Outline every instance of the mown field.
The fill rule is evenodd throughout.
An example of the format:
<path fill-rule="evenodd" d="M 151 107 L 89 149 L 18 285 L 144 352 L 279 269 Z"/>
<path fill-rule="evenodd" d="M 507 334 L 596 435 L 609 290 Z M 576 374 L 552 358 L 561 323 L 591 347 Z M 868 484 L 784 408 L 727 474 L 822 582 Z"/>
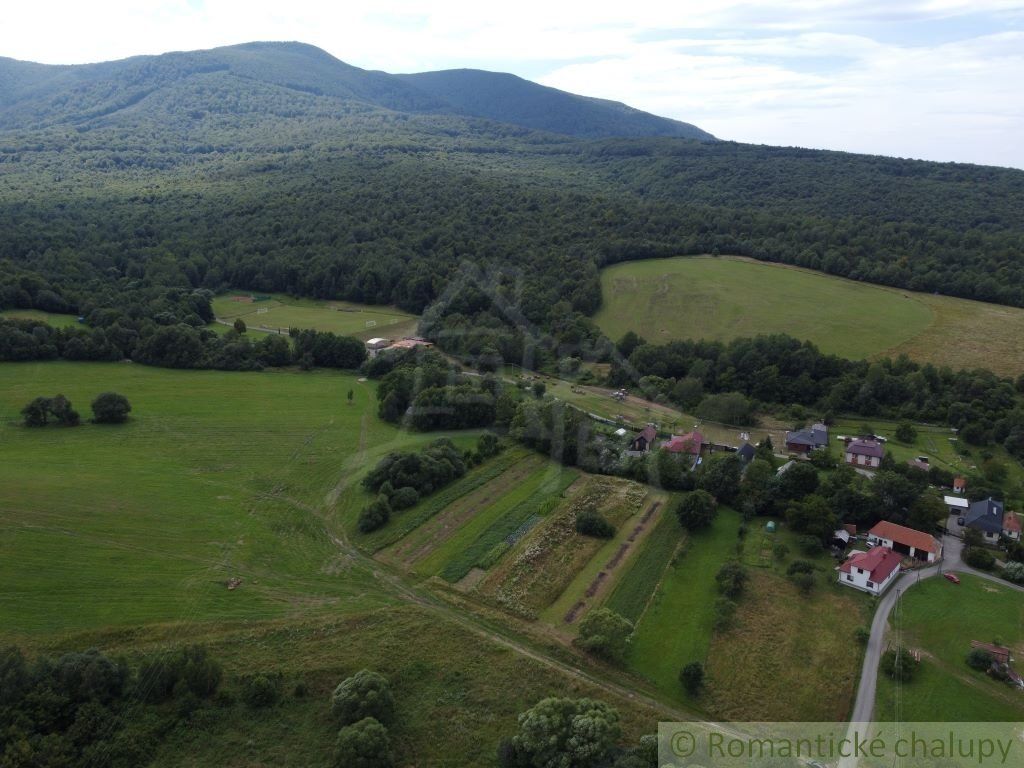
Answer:
<path fill-rule="evenodd" d="M 0 318 L 26 319 L 45 322 L 50 325 L 57 328 L 75 326 L 79 324 L 77 316 L 69 314 L 60 314 L 31 309 L 17 309 L 13 310 L 5 310 L 0 313 Z"/>
<path fill-rule="evenodd" d="M 679 257 L 617 264 L 602 271 L 603 306 L 594 318 L 603 331 L 615 340 L 631 329 L 653 343 L 696 338 L 723 340 L 766 333 L 784 333 L 814 342 L 824 351 L 853 359 L 905 353 L 916 360 L 959 368 L 984 367 L 1005 375 L 1018 375 L 1024 368 L 1024 357 L 1018 341 L 1024 331 L 1024 309 L 876 286 L 789 266 L 764 263 L 736 257 Z"/>
<path fill-rule="evenodd" d="M 908 588 L 890 619 L 889 641 L 920 651 L 923 660 L 913 681 L 898 685 L 880 673 L 877 690 L 875 719 L 888 720 L 898 717 L 905 721 L 1019 721 L 1024 719 L 1024 693 L 968 667 L 965 661 L 972 640 L 1000 643 L 1010 648 L 1018 670 L 1020 659 L 1024 658 L 1024 594 L 1003 585 L 961 573 L 961 585 L 954 585 L 941 578 L 933 578 Z"/>
<path fill-rule="evenodd" d="M 260 294 L 269 298 L 257 301 L 246 301 L 254 296 L 246 292 L 234 292 L 216 297 L 213 302 L 213 310 L 219 320 L 231 322 L 240 317 L 254 331 L 262 329 L 273 331 L 291 328 L 312 329 L 357 337 L 363 339 L 379 336 L 390 338 L 401 338 L 415 333 L 417 321 L 416 317 L 393 307 L 365 305 L 342 301 L 323 301 L 293 298 L 280 294 Z"/>

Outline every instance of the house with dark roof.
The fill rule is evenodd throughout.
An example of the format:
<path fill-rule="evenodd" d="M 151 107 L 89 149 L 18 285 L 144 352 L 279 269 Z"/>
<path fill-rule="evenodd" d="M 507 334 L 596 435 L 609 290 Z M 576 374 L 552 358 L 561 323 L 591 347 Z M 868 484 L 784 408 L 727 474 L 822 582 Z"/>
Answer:
<path fill-rule="evenodd" d="M 797 453 L 809 453 L 814 450 L 828 446 L 828 431 L 827 426 L 821 423 L 815 423 L 809 428 L 786 432 L 785 444 L 787 451 Z"/>
<path fill-rule="evenodd" d="M 838 568 L 840 584 L 877 595 L 882 594 L 896 578 L 900 570 L 902 555 L 885 546 L 878 546 L 867 552 L 858 551 L 851 553 L 850 557 Z"/>
<path fill-rule="evenodd" d="M 867 540 L 869 545 L 889 548 L 902 555 L 907 555 L 915 559 L 932 562 L 941 557 L 942 545 L 930 534 L 887 521 L 882 521 L 869 530 Z"/>
<path fill-rule="evenodd" d="M 961 519 L 963 520 L 962 527 L 979 531 L 987 542 L 997 542 L 1002 535 L 1019 541 L 1021 534 L 1021 526 L 1020 521 L 1016 514 L 1012 512 L 1007 513 L 1002 502 L 990 498 L 971 504 Z"/>
<path fill-rule="evenodd" d="M 756 457 L 756 449 L 749 442 L 745 442 L 737 451 L 737 454 L 744 465 L 748 464 Z"/>
<path fill-rule="evenodd" d="M 879 467 L 885 451 L 884 447 L 880 441 L 864 439 L 854 439 L 847 444 L 845 450 L 845 462 L 853 466 L 869 469 L 875 469 Z"/>
<path fill-rule="evenodd" d="M 626 453 L 631 456 L 638 456 L 650 451 L 657 437 L 657 431 L 653 424 L 647 424 L 631 441 Z"/>

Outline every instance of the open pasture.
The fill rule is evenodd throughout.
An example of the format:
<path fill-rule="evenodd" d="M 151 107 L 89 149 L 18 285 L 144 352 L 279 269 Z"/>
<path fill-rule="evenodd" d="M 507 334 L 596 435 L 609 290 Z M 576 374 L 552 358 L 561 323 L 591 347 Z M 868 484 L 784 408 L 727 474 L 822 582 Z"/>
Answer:
<path fill-rule="evenodd" d="M 213 302 L 214 313 L 219 320 L 231 322 L 240 317 L 252 330 L 272 330 L 293 328 L 321 330 L 365 339 L 374 337 L 399 338 L 414 334 L 418 320 L 415 316 L 393 307 L 365 305 L 342 301 L 322 301 L 310 299 L 296 299 L 280 294 L 259 295 L 242 292 L 233 292 L 216 297 Z"/>
<path fill-rule="evenodd" d="M 831 276 L 810 270 L 740 258 L 700 256 L 626 262 L 609 267 L 602 272 L 603 305 L 594 318 L 603 331 L 615 340 L 631 329 L 655 344 L 677 339 L 727 340 L 767 333 L 784 333 L 813 342 L 824 351 L 853 359 L 906 354 L 913 359 L 956 368 L 984 367 L 1011 377 L 1024 371 L 1024 354 L 1018 341 L 1024 333 L 1024 309 L 885 287 Z"/>
<path fill-rule="evenodd" d="M 62 632 L 105 625 L 232 618 L 267 618 L 322 608 L 361 609 L 385 600 L 359 568 L 349 568 L 328 535 L 327 508 L 335 491 L 358 479 L 367 457 L 431 439 L 437 435 L 407 435 L 375 418 L 374 385 L 347 374 L 327 371 L 243 373 L 167 370 L 129 364 L 48 362 L 0 365 L 0 584 L 0 627 L 14 634 Z M 133 416 L 126 425 L 28 428 L 20 424 L 19 409 L 36 396 L 64 393 L 87 419 L 91 398 L 111 389 L 129 397 Z M 225 585 L 230 578 L 242 578 L 241 588 L 229 592 Z M 350 406 L 345 399 L 349 388 L 356 393 Z"/>
<path fill-rule="evenodd" d="M 39 321 L 44 322 L 55 328 L 71 327 L 79 325 L 77 316 L 69 314 L 61 314 L 46 312 L 40 310 L 30 309 L 13 309 L 0 312 L 0 318 L 23 319 Z"/>

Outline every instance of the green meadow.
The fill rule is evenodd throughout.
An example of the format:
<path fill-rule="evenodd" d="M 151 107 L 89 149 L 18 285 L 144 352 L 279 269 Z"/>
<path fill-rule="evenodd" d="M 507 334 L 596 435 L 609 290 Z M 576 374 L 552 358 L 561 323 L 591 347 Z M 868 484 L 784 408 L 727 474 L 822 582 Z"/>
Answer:
<path fill-rule="evenodd" d="M 905 353 L 915 360 L 959 368 L 985 367 L 1005 375 L 1017 375 L 1024 367 L 1024 358 L 1018 340 L 1024 332 L 1024 310 L 979 302 L 895 289 L 826 275 L 819 272 L 736 257 L 697 256 L 624 262 L 604 269 L 601 275 L 603 303 L 594 320 L 610 338 L 617 339 L 632 329 L 653 344 L 682 339 L 727 340 L 767 333 L 784 333 L 814 342 L 823 351 L 854 359 Z"/>
<path fill-rule="evenodd" d="M 1015 660 L 1024 659 L 1024 594 L 1006 585 L 960 573 L 961 584 L 955 585 L 942 578 L 935 577 L 908 588 L 890 618 L 890 644 L 899 644 L 920 652 L 922 661 L 913 681 L 898 685 L 880 673 L 877 687 L 875 719 L 888 720 L 898 717 L 906 722 L 915 720 L 976 722 L 991 721 L 1019 721 L 1024 719 L 1024 698 L 1020 691 L 968 667 L 965 660 L 973 640 L 998 643 L 1009 647 Z"/>

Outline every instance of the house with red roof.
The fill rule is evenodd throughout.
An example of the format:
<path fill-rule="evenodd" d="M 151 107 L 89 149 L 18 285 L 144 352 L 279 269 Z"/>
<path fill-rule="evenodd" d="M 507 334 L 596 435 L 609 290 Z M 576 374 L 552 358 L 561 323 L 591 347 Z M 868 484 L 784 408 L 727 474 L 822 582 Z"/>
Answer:
<path fill-rule="evenodd" d="M 965 477 L 961 476 L 956 476 L 953 481 L 953 489 L 955 493 L 963 493 L 966 491 L 966 487 L 967 481 Z"/>
<path fill-rule="evenodd" d="M 867 469 L 877 469 L 880 465 L 885 449 L 881 442 L 875 440 L 861 439 L 854 439 L 847 444 L 845 450 L 845 459 L 846 463 L 856 467 L 861 467 Z"/>
<path fill-rule="evenodd" d="M 941 556 L 942 547 L 939 541 L 930 534 L 887 521 L 882 521 L 875 525 L 868 533 L 868 544 L 877 547 L 890 548 L 899 554 L 927 562 L 933 562 Z"/>
<path fill-rule="evenodd" d="M 672 453 L 683 453 L 698 456 L 704 443 L 704 437 L 700 432 L 694 431 L 681 435 L 672 435 L 668 441 L 662 442 L 661 448 Z"/>
<path fill-rule="evenodd" d="M 1021 539 L 1022 525 L 1019 516 L 1013 512 L 1007 512 L 1004 518 L 1003 525 L 1003 535 L 1011 539 L 1019 541 Z"/>
<path fill-rule="evenodd" d="M 850 557 L 838 568 L 840 584 L 877 595 L 882 594 L 897 576 L 900 570 L 902 555 L 887 547 L 879 546 L 867 552 L 858 551 L 851 553 Z"/>

